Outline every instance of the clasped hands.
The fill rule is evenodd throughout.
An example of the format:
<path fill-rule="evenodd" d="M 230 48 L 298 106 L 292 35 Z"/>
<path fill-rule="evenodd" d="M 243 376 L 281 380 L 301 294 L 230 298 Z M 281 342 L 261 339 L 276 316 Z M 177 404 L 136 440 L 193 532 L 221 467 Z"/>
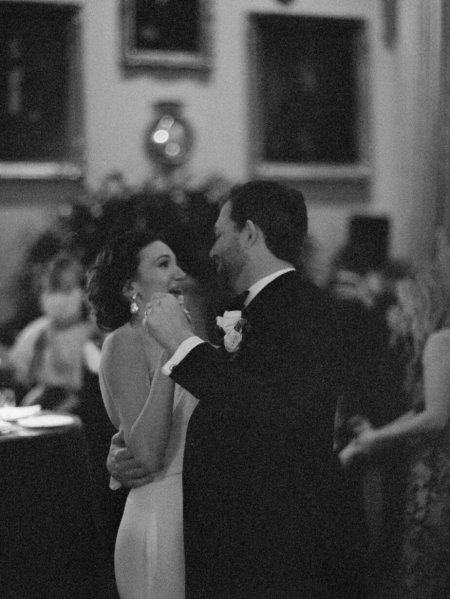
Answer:
<path fill-rule="evenodd" d="M 172 355 L 183 341 L 194 335 L 190 320 L 189 314 L 182 304 L 173 294 L 165 293 L 154 293 L 146 306 L 143 324 L 151 336 L 155 338 L 158 343 Z"/>

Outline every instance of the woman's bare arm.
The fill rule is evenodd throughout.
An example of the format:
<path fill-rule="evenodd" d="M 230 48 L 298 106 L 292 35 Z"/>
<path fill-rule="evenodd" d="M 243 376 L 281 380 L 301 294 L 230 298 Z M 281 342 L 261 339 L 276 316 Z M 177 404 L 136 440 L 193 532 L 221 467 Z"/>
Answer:
<path fill-rule="evenodd" d="M 137 461 L 154 473 L 162 467 L 171 426 L 174 382 L 161 374 L 159 365 L 151 382 L 149 376 L 150 366 L 147 360 L 142 340 L 135 330 L 125 327 L 105 341 L 102 359 L 103 378 L 107 386 L 114 406 L 118 413 L 126 445 L 131 451 Z M 167 359 L 161 349 L 160 363 Z"/>

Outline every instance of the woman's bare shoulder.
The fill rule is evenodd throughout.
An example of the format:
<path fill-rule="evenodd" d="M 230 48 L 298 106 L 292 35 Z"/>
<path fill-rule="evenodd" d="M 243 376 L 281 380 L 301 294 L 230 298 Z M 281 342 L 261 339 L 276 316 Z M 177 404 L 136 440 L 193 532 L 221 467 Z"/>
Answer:
<path fill-rule="evenodd" d="M 119 352 L 122 356 L 125 351 L 127 356 L 128 355 L 141 352 L 141 347 L 140 336 L 136 329 L 128 324 L 125 324 L 107 335 L 103 343 L 102 352 L 102 356 L 104 360 L 107 360 L 114 357 Z"/>
<path fill-rule="evenodd" d="M 433 360 L 437 358 L 446 359 L 450 358 L 450 328 L 446 327 L 431 334 L 427 341 L 424 352 L 424 358 L 427 360 Z"/>

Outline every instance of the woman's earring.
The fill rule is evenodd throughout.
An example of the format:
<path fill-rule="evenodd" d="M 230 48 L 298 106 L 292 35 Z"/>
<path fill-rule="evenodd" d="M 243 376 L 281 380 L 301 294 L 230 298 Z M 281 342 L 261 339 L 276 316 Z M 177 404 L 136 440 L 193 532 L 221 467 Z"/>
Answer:
<path fill-rule="evenodd" d="M 134 293 L 131 299 L 132 299 L 130 306 L 130 311 L 132 315 L 137 314 L 138 310 L 139 312 L 139 307 L 137 303 L 136 304 L 137 293 Z"/>

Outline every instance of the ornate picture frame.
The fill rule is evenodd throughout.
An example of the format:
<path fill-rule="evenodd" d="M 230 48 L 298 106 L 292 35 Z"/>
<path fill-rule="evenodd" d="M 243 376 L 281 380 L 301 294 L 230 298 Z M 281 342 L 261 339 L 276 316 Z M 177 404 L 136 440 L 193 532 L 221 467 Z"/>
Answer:
<path fill-rule="evenodd" d="M 122 0 L 122 63 L 125 68 L 159 68 L 175 70 L 184 69 L 198 71 L 208 71 L 212 66 L 211 43 L 211 17 L 210 0 Z"/>
<path fill-rule="evenodd" d="M 81 32 L 80 7 L 76 4 L 3 2 L 0 29 L 0 127 L 2 133 L 0 141 L 0 180 L 64 180 L 77 181 L 82 179 L 84 167 L 84 141 L 83 104 L 81 95 L 82 79 L 80 62 L 82 38 Z"/>
<path fill-rule="evenodd" d="M 251 65 L 250 94 L 252 110 L 249 114 L 251 147 L 250 156 L 250 168 L 253 175 L 268 178 L 295 180 L 356 180 L 367 181 L 371 173 L 369 99 L 370 81 L 368 63 L 367 25 L 363 19 L 340 18 L 266 13 L 249 14 L 249 60 Z"/>

